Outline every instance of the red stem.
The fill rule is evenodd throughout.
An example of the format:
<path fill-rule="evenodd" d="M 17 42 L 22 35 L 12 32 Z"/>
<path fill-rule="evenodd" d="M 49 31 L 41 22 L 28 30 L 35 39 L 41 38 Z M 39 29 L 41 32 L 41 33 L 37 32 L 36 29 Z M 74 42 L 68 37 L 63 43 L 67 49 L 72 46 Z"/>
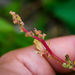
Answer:
<path fill-rule="evenodd" d="M 39 39 L 38 37 L 34 36 L 33 38 L 37 39 L 38 40 L 42 43 L 52 56 L 60 62 L 63 63 L 65 63 L 65 61 L 60 58 L 53 53 L 46 43 L 43 39 Z"/>
<path fill-rule="evenodd" d="M 26 30 L 23 26 L 22 29 L 26 32 L 28 32 L 28 30 Z"/>
<path fill-rule="evenodd" d="M 63 60 L 54 54 L 51 50 L 43 39 L 40 39 L 34 35 L 33 38 L 34 38 L 40 41 L 45 47 L 49 52 L 53 58 L 54 58 L 59 61 L 59 62 L 63 64 L 63 63 L 67 63 L 67 62 Z M 28 30 L 26 30 L 23 26 L 22 29 L 26 32 L 28 32 Z M 73 67 L 74 72 L 75 71 L 75 67 Z"/>
<path fill-rule="evenodd" d="M 38 40 L 42 43 L 52 56 L 53 57 L 57 60 L 62 63 L 66 62 L 60 58 L 53 53 L 46 43 L 43 39 L 40 39 L 34 35 L 33 38 L 37 39 Z M 22 29 L 26 32 L 28 32 L 23 26 Z"/>

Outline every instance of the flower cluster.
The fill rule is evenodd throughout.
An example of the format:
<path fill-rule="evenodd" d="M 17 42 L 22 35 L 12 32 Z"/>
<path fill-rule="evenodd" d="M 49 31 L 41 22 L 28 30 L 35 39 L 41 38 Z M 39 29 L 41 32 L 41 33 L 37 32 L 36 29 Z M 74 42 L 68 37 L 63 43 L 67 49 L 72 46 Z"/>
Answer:
<path fill-rule="evenodd" d="M 35 34 L 31 31 L 27 32 L 26 32 L 25 36 L 28 37 L 33 37 L 34 35 Z"/>
<path fill-rule="evenodd" d="M 69 62 L 67 63 L 63 63 L 62 66 L 66 68 L 73 69 L 74 64 L 75 66 L 75 60 L 74 63 L 70 60 L 68 53 L 65 57 L 65 61 Z"/>
<path fill-rule="evenodd" d="M 42 56 L 43 55 L 47 55 L 50 59 L 51 57 L 51 56 L 49 52 L 45 49 L 44 48 L 41 42 L 35 39 L 34 39 L 33 43 L 34 43 L 37 50 L 39 50 L 35 52 L 39 54 Z M 50 43 L 50 42 L 49 41 L 49 43 Z M 49 44 L 48 45 L 49 47 Z"/>
<path fill-rule="evenodd" d="M 20 17 L 19 15 L 14 12 L 10 11 L 9 14 L 11 14 L 13 18 L 13 23 L 16 24 L 20 25 L 21 32 L 25 32 L 24 31 L 22 28 L 24 24 L 24 23 Z"/>
<path fill-rule="evenodd" d="M 13 16 L 13 23 L 16 24 L 20 25 L 24 25 L 24 24 L 21 19 L 19 15 L 14 12 L 10 11 L 9 13 Z"/>
<path fill-rule="evenodd" d="M 41 34 L 41 31 L 36 29 L 35 27 L 34 30 L 34 31 L 37 36 L 38 34 L 38 38 L 44 39 L 46 35 L 45 33 Z"/>

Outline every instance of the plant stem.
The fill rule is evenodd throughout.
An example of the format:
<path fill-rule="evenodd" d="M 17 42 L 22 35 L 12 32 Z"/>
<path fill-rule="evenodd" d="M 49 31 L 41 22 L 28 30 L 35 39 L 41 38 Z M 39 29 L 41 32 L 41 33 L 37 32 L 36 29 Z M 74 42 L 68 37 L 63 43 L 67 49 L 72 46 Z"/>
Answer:
<path fill-rule="evenodd" d="M 33 38 L 34 38 L 40 41 L 45 47 L 51 55 L 52 57 L 58 61 L 63 64 L 64 63 L 66 62 L 60 58 L 53 53 L 44 40 L 39 38 L 34 35 Z M 28 32 L 23 26 L 22 29 L 26 32 Z"/>
<path fill-rule="evenodd" d="M 34 35 L 33 38 L 34 38 L 40 41 L 45 47 L 51 55 L 51 56 L 62 64 L 64 63 L 68 63 L 67 62 L 63 60 L 54 54 L 51 50 L 43 39 L 41 39 Z M 26 32 L 28 32 L 28 30 L 26 30 L 23 26 L 22 29 Z M 73 67 L 72 70 L 75 71 L 75 67 Z"/>

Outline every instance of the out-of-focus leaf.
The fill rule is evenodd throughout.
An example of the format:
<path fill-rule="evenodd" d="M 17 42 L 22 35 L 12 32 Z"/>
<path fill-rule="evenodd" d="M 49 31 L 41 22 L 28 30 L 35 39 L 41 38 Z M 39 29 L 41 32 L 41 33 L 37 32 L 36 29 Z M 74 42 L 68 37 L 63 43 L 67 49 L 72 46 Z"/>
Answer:
<path fill-rule="evenodd" d="M 8 22 L 4 19 L 0 17 L 0 32 L 9 32 L 7 31 L 11 32 L 9 31 L 14 31 L 14 27 Z"/>
<path fill-rule="evenodd" d="M 69 28 L 72 33 L 75 33 L 75 0 L 66 0 L 62 1 L 56 0 L 40 0 L 43 2 L 44 6 L 46 9 L 47 10 L 51 12 L 53 12 L 54 16 L 61 20 L 65 23 L 66 23 L 66 27 Z M 48 3 L 48 1 L 49 1 L 49 2 Z"/>
<path fill-rule="evenodd" d="M 0 32 L 0 56 L 1 56 L 6 53 L 12 50 L 14 50 L 20 48 L 26 47 L 33 44 L 33 38 L 29 37 L 30 38 L 26 37 L 25 38 L 25 33 L 17 34 L 13 32 Z"/>
<path fill-rule="evenodd" d="M 48 21 L 48 17 L 47 17 L 43 14 L 39 14 L 37 18 L 35 19 L 34 23 L 35 27 L 43 32 L 44 32 L 46 28 L 46 24 Z"/>
<path fill-rule="evenodd" d="M 33 44 L 33 38 L 29 37 L 25 37 L 25 33 L 20 33 L 22 34 L 17 34 L 15 38 L 15 44 L 21 47 L 26 47 L 32 44 Z"/>
<path fill-rule="evenodd" d="M 13 11 L 17 13 L 19 11 L 20 11 L 21 6 L 22 4 L 18 1 L 14 1 L 9 4 L 4 8 L 5 10 L 5 15 L 9 16 L 8 12 Z"/>
<path fill-rule="evenodd" d="M 74 25 L 75 23 L 75 0 L 72 0 L 68 1 L 59 5 L 55 5 L 53 11 L 53 12 L 56 16 L 60 18 L 64 21 L 65 21 L 70 24 Z"/>
<path fill-rule="evenodd" d="M 47 12 L 47 10 L 51 10 L 54 5 L 58 3 L 56 0 L 41 0 L 42 4 Z"/>
<path fill-rule="evenodd" d="M 52 10 L 56 17 L 57 17 L 66 23 L 67 23 L 67 27 L 71 30 L 72 33 L 75 33 L 75 0 L 68 0 L 70 1 L 66 1 L 66 2 L 59 5 L 55 5 L 53 10 Z"/>

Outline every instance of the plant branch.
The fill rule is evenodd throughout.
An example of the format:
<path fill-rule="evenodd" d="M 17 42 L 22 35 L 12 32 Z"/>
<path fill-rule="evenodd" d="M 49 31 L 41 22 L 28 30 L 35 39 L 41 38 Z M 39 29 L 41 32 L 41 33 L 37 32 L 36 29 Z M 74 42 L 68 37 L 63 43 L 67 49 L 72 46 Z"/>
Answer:
<path fill-rule="evenodd" d="M 66 62 L 60 58 L 53 53 L 46 43 L 43 39 L 40 39 L 34 35 L 33 38 L 34 38 L 40 41 L 45 47 L 52 56 L 52 57 L 61 63 L 62 63 Z M 28 32 L 23 26 L 22 29 L 26 32 Z"/>
<path fill-rule="evenodd" d="M 24 24 L 19 15 L 14 12 L 10 11 L 9 13 L 13 16 L 13 23 L 16 24 L 20 25 L 21 32 L 26 32 L 25 36 L 34 37 L 32 38 L 37 39 L 37 41 L 41 42 L 49 53 L 52 57 L 61 63 L 63 67 L 71 69 L 75 71 L 75 66 L 74 68 L 75 64 L 75 60 L 73 64 L 72 61 L 70 59 L 68 54 L 66 54 L 66 56 L 64 57 L 66 57 L 65 61 L 63 60 L 53 53 L 49 47 L 44 40 L 43 40 L 46 35 L 46 34 L 43 33 L 42 35 L 40 30 L 36 31 L 38 30 L 35 28 L 34 29 L 35 34 L 39 36 L 35 36 L 33 32 L 31 31 L 26 30 L 23 26 L 24 26 Z M 36 44 L 37 44 L 37 43 L 36 42 Z"/>

